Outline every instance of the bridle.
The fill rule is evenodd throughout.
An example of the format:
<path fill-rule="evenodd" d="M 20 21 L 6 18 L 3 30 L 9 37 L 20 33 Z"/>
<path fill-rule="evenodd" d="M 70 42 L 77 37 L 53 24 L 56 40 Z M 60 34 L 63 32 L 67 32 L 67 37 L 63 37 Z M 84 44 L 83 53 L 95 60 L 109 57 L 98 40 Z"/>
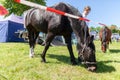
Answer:
<path fill-rule="evenodd" d="M 84 40 L 84 45 L 81 44 L 82 48 L 82 49 L 83 50 L 79 51 L 80 55 L 81 57 L 82 55 L 83 61 L 82 63 L 87 65 L 88 67 L 88 64 L 96 64 L 96 62 L 92 62 L 86 61 L 83 54 L 85 50 L 85 49 L 87 46 L 86 41 L 87 41 L 86 37 L 87 39 L 87 31 L 86 33 L 87 27 L 85 27 L 84 30 L 84 35 L 85 33 Z"/>
<path fill-rule="evenodd" d="M 84 44 L 82 50 L 78 53 L 80 53 L 80 57 L 81 55 L 83 60 L 82 64 L 86 64 L 88 67 L 88 64 L 93 64 L 93 65 L 98 63 L 94 62 L 92 62 L 86 61 L 83 55 L 84 51 L 87 46 L 88 45 Z"/>
<path fill-rule="evenodd" d="M 106 51 L 107 45 L 107 43 L 106 42 L 102 42 L 102 50 L 104 50 Z M 104 49 L 103 48 L 104 46 Z"/>

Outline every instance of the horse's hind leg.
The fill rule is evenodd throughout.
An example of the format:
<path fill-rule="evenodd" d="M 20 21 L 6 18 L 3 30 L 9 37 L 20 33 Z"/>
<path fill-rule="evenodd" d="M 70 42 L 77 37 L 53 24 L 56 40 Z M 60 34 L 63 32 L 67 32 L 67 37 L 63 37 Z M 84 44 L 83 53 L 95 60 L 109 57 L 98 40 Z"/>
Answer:
<path fill-rule="evenodd" d="M 34 29 L 28 28 L 28 35 L 30 48 L 29 55 L 31 58 L 34 56 L 34 49 L 37 37 L 38 37 L 39 33 L 40 32 L 36 32 L 32 30 Z"/>
<path fill-rule="evenodd" d="M 41 55 L 42 61 L 42 62 L 46 62 L 45 56 L 47 51 L 49 48 L 50 44 L 54 37 L 54 34 L 52 33 L 48 33 L 46 39 L 44 43 L 45 43 L 45 47 Z"/>
<path fill-rule="evenodd" d="M 64 36 L 66 44 L 67 44 L 67 48 L 68 48 L 71 60 L 72 65 L 76 65 L 77 63 L 75 60 L 75 56 L 74 56 L 72 47 L 71 40 L 71 36 Z"/>

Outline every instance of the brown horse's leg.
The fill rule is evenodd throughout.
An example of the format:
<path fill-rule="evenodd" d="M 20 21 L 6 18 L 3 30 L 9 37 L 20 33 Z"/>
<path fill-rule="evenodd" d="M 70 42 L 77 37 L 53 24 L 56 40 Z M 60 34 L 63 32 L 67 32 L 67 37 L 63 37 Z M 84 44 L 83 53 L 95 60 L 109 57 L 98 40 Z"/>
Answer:
<path fill-rule="evenodd" d="M 107 42 L 107 49 L 109 49 L 109 42 Z"/>
<path fill-rule="evenodd" d="M 71 40 L 71 36 L 64 36 L 66 44 L 67 44 L 67 48 L 68 48 L 71 60 L 72 65 L 76 65 L 77 63 L 75 60 L 75 56 L 74 56 L 72 47 Z"/>
<path fill-rule="evenodd" d="M 101 49 L 103 52 L 102 40 L 101 42 Z"/>
<path fill-rule="evenodd" d="M 48 33 L 46 39 L 44 43 L 45 43 L 45 47 L 41 55 L 42 61 L 42 62 L 46 62 L 45 56 L 47 51 L 49 48 L 50 44 L 54 37 L 54 34 L 52 33 Z"/>

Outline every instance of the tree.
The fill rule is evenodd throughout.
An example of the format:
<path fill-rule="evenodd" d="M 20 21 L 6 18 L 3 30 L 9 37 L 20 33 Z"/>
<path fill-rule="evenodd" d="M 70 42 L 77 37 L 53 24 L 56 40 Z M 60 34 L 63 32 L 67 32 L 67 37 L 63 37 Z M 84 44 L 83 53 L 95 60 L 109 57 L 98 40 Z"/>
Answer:
<path fill-rule="evenodd" d="M 9 13 L 8 15 L 10 15 L 12 13 L 19 15 L 22 15 L 24 11 L 28 10 L 29 8 L 30 10 L 30 7 L 22 4 L 17 3 L 13 0 L 3 0 L 5 1 L 0 1 L 3 5 L 5 7 L 8 9 Z M 46 5 L 46 1 L 45 3 L 46 0 L 28 0 L 30 1 L 38 4 L 45 5 Z"/>
<path fill-rule="evenodd" d="M 111 30 L 116 29 L 117 29 L 117 26 L 115 25 L 111 25 L 110 28 Z"/>
<path fill-rule="evenodd" d="M 119 30 L 117 26 L 115 25 L 111 25 L 110 28 L 112 31 L 112 33 L 119 33 Z"/>
<path fill-rule="evenodd" d="M 98 31 L 102 28 L 100 26 L 96 27 L 91 26 L 90 29 L 90 31 L 95 31 L 100 32 Z"/>

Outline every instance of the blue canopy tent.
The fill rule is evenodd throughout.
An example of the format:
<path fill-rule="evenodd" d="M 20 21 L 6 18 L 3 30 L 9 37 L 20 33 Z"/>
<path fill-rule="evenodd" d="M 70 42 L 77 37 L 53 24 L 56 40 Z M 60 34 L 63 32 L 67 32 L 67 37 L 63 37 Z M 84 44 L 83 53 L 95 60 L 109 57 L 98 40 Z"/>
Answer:
<path fill-rule="evenodd" d="M 16 22 L 19 21 L 16 19 L 16 20 L 14 20 L 15 19 L 14 17 L 16 16 L 13 16 L 13 14 L 9 18 L 7 18 L 4 20 L 3 21 L 0 21 L 0 42 L 24 42 L 24 39 L 21 38 L 18 38 L 18 36 L 15 33 L 16 31 L 18 31 L 18 30 L 24 30 L 23 24 L 21 23 Z M 12 20 L 10 20 L 11 18 Z M 14 20 L 14 21 L 13 20 Z"/>

